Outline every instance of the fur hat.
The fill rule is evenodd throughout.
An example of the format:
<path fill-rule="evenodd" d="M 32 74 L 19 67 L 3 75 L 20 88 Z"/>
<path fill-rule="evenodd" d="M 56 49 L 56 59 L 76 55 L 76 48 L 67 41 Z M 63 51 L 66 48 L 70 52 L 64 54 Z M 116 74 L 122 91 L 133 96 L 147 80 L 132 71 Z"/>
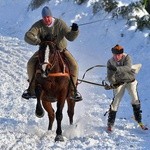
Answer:
<path fill-rule="evenodd" d="M 116 46 L 111 49 L 113 54 L 122 54 L 124 51 L 123 47 L 117 44 Z"/>
<path fill-rule="evenodd" d="M 43 18 L 47 16 L 52 16 L 51 10 L 50 10 L 48 6 L 45 6 L 42 10 L 42 16 Z"/>

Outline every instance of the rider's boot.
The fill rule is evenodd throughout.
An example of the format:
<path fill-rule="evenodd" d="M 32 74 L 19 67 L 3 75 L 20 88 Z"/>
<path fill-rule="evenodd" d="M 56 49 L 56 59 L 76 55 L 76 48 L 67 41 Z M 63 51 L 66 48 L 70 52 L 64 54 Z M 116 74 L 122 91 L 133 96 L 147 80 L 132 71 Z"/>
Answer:
<path fill-rule="evenodd" d="M 141 108 L 140 104 L 135 104 L 137 105 L 134 104 L 132 105 L 133 109 L 134 117 L 137 122 L 140 123 L 142 119 L 142 115 L 140 114 L 143 112 L 139 109 Z"/>
<path fill-rule="evenodd" d="M 142 122 L 142 114 L 141 105 L 139 104 L 132 104 L 134 116 L 135 119 L 138 123 L 140 127 L 144 130 L 148 130 L 148 129 Z"/>
<path fill-rule="evenodd" d="M 82 101 L 83 99 L 80 93 L 76 90 L 72 90 L 70 95 L 70 99 L 74 100 L 76 102 Z"/>
<path fill-rule="evenodd" d="M 112 129 L 114 125 L 115 120 L 117 111 L 112 111 L 110 108 L 108 118 L 107 128 L 107 131 L 112 131 Z"/>
<path fill-rule="evenodd" d="M 36 98 L 35 93 L 30 92 L 29 89 L 27 89 L 23 92 L 22 96 L 23 98 L 28 99 L 32 98 Z"/>
<path fill-rule="evenodd" d="M 70 79 L 71 83 L 70 81 L 70 90 L 71 88 L 70 93 L 70 99 L 74 100 L 76 102 L 82 101 L 83 99 L 81 95 L 77 90 L 77 78 L 76 78 L 72 76 L 70 76 L 71 81 Z"/>
<path fill-rule="evenodd" d="M 29 85 L 28 89 L 27 89 L 23 92 L 22 97 L 26 99 L 35 98 L 36 98 L 35 91 L 35 80 L 33 80 Z"/>

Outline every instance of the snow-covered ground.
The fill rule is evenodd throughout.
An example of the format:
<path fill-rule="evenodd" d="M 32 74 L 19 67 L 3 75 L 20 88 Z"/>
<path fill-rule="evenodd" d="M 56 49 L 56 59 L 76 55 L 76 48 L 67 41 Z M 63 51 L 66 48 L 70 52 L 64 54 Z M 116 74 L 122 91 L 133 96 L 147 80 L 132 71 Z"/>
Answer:
<path fill-rule="evenodd" d="M 148 150 L 150 146 L 150 130 L 145 131 L 141 130 L 132 118 L 133 114 L 130 102 L 130 98 L 127 93 L 122 100 L 117 116 L 114 130 L 111 134 L 106 132 L 107 116 L 103 115 L 109 108 L 112 97 L 112 91 L 106 91 L 101 87 L 84 83 L 79 84 L 78 88 L 84 99 L 82 102 L 76 103 L 74 121 L 75 119 L 74 125 L 70 126 L 66 111 L 66 105 L 63 112 L 64 114 L 62 125 L 63 133 L 65 140 L 64 142 L 54 142 L 56 125 L 56 120 L 52 131 L 47 131 L 48 123 L 47 115 L 40 119 L 34 115 L 36 101 L 34 99 L 26 100 L 21 98 L 21 94 L 28 87 L 26 69 L 26 64 L 31 55 L 39 48 L 35 46 L 31 46 L 24 42 L 23 38 L 24 34 L 34 22 L 41 18 L 41 13 L 42 7 L 34 11 L 27 11 L 29 0 L 20 1 L 16 0 L 11 1 L 7 0 L 1 0 L 0 7 L 0 73 L 1 77 L 0 84 L 0 147 L 1 150 L 44 150 L 53 149 L 57 150 L 66 149 L 72 150 L 76 149 L 80 150 L 84 149 L 91 150 L 107 149 L 114 150 Z M 149 128 L 150 124 L 150 117 L 149 113 L 150 107 L 150 96 L 149 92 L 150 86 L 150 73 L 149 69 L 150 63 L 150 34 L 149 30 L 139 31 L 135 31 L 135 26 L 129 27 L 127 26 L 126 21 L 121 18 L 117 19 L 111 19 L 111 14 L 108 14 L 102 11 L 95 15 L 92 15 L 92 6 L 90 5 L 93 0 L 90 0 L 83 5 L 77 5 L 70 1 L 60 0 L 53 0 L 46 4 L 49 5 L 55 17 L 62 18 L 70 26 L 74 22 L 79 23 L 80 35 L 74 42 L 68 42 L 68 48 L 72 53 L 78 62 L 80 67 L 79 78 L 82 78 L 82 76 L 87 69 L 93 66 L 100 64 L 106 65 L 107 60 L 111 57 L 111 49 L 114 45 L 119 44 L 123 46 L 126 52 L 132 56 L 134 64 L 138 63 L 142 63 L 142 68 L 137 76 L 139 83 L 138 89 L 143 112 L 143 121 Z M 106 68 L 95 68 L 86 74 L 85 79 L 93 82 L 100 83 L 106 77 Z M 126 5 L 132 1 L 127 0 L 117 0 L 122 5 Z M 102 21 L 84 25 L 81 24 L 92 22 L 92 21 L 100 20 Z M 140 15 L 145 14 L 142 11 Z M 54 103 L 54 109 L 56 104 Z"/>

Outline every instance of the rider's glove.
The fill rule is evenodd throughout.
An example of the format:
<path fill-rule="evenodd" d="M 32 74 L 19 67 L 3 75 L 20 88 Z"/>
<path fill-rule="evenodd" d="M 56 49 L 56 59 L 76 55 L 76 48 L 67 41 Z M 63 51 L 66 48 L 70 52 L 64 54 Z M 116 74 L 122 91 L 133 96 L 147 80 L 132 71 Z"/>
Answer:
<path fill-rule="evenodd" d="M 78 29 L 78 25 L 76 23 L 72 23 L 71 30 L 73 31 L 77 31 Z"/>
<path fill-rule="evenodd" d="M 104 85 L 105 90 L 110 90 L 111 88 L 109 84 L 104 80 L 102 82 L 103 87 Z"/>
<path fill-rule="evenodd" d="M 124 84 L 124 82 L 122 82 L 120 83 L 112 84 L 110 85 L 112 89 L 115 89 L 119 87 L 119 86 Z"/>
<path fill-rule="evenodd" d="M 111 64 L 108 66 L 107 67 L 108 69 L 113 71 L 117 71 L 117 67 Z"/>
<path fill-rule="evenodd" d="M 107 84 L 105 85 L 104 86 L 105 90 L 110 90 L 111 88 L 111 86 Z"/>

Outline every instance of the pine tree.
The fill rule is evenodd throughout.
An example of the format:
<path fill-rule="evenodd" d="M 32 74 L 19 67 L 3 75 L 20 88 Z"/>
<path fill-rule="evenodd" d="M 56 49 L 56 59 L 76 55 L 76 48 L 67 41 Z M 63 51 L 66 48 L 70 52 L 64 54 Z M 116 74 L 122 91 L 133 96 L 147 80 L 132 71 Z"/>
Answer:
<path fill-rule="evenodd" d="M 29 3 L 28 10 L 32 9 L 30 10 L 34 10 L 38 8 L 47 2 L 51 1 L 49 0 L 31 0 L 30 5 Z"/>
<path fill-rule="evenodd" d="M 150 0 L 141 0 L 141 2 L 144 6 L 147 12 L 150 14 Z"/>

